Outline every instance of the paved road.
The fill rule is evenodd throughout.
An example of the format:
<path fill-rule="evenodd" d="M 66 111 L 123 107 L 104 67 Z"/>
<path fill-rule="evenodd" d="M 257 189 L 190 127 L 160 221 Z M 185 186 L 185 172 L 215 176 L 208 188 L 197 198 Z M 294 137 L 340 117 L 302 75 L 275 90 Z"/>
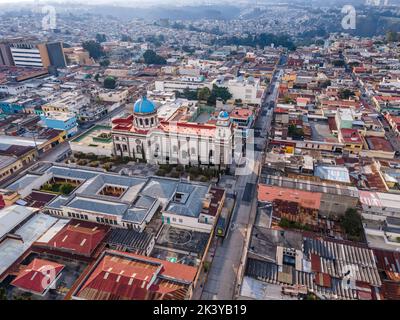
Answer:
<path fill-rule="evenodd" d="M 237 202 L 232 215 L 231 227 L 221 246 L 217 247 L 216 251 L 201 298 L 204 300 L 231 300 L 234 298 L 237 285 L 237 276 L 241 269 L 242 257 L 247 244 L 248 232 L 250 232 L 252 223 L 254 221 L 256 212 L 256 201 L 255 196 L 260 164 L 263 158 L 263 151 L 255 151 L 254 161 L 247 163 L 251 173 L 247 175 L 236 175 L 236 184 L 235 188 L 237 195 Z M 269 132 L 271 126 L 273 110 L 266 113 L 261 112 L 259 117 L 256 122 L 255 127 L 261 129 L 262 133 Z M 263 104 L 263 111 L 267 111 L 271 101 L 276 101 L 278 93 L 278 83 L 282 74 L 280 71 L 277 78 L 273 81 L 274 91 L 268 96 Z M 242 201 L 247 183 L 253 184 L 251 202 Z M 266 135 L 263 137 L 255 138 L 255 143 L 264 146 L 268 143 Z"/>

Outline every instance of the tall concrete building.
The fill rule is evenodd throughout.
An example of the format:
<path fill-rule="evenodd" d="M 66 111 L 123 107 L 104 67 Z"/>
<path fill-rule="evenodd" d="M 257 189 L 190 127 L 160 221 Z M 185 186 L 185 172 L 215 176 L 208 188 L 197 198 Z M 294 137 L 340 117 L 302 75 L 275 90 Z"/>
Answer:
<path fill-rule="evenodd" d="M 10 48 L 7 43 L 0 43 L 0 65 L 13 66 L 14 64 Z"/>
<path fill-rule="evenodd" d="M 46 45 L 48 54 L 50 61 L 50 65 L 54 67 L 61 68 L 63 68 L 67 66 L 65 54 L 64 56 L 63 46 L 61 42 L 55 42 L 51 43 L 47 43 Z"/>
<path fill-rule="evenodd" d="M 53 67 L 57 67 L 61 68 L 66 66 L 66 60 L 64 55 L 62 43 L 61 42 L 47 43 L 43 43 L 36 41 L 22 39 L 21 38 L 5 41 L 0 44 L 0 65 L 27 67 L 46 68 Z"/>

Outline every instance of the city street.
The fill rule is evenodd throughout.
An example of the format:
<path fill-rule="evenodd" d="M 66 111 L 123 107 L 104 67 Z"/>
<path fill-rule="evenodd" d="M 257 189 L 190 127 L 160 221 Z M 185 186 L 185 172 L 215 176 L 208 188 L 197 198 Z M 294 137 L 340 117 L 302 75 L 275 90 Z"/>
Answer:
<path fill-rule="evenodd" d="M 254 164 L 250 161 L 247 163 L 252 172 L 247 175 L 237 175 L 236 186 L 237 202 L 232 215 L 231 225 L 235 228 L 230 228 L 226 237 L 216 251 L 201 298 L 205 300 L 233 299 L 236 292 L 238 275 L 242 270 L 243 257 L 247 247 L 247 238 L 256 215 L 256 189 L 258 178 L 259 170 L 263 157 L 263 151 L 255 151 Z M 283 72 L 279 71 L 277 79 L 270 84 L 274 89 L 272 93 L 266 97 L 259 117 L 256 122 L 255 127 L 260 129 L 264 137 L 255 138 L 255 144 L 266 146 L 268 141 L 266 133 L 270 132 L 273 114 L 272 110 L 266 112 L 271 102 L 275 102 L 278 94 L 278 84 Z M 244 201 L 243 196 L 252 200 L 250 201 Z M 246 189 L 246 193 L 250 191 L 250 195 L 245 194 Z"/>

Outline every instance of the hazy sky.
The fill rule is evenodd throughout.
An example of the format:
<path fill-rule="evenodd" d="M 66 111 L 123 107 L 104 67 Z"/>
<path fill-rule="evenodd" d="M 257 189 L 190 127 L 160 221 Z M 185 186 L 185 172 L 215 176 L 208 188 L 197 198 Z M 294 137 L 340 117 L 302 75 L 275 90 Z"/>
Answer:
<path fill-rule="evenodd" d="M 184 4 L 205 3 L 209 2 L 214 3 L 222 2 L 227 2 L 227 0 L 144 0 L 146 1 L 140 0 L 92 0 L 88 1 L 82 0 L 0 0 L 0 4 L 9 3 L 22 3 L 27 2 L 32 3 L 36 2 L 40 3 L 57 2 L 80 3 L 91 4 L 95 4 L 99 3 L 103 4 L 107 3 L 109 4 L 116 3 L 120 4 L 124 3 L 129 4 L 153 4 L 160 3 L 158 4 L 169 3 Z M 283 2 L 287 2 L 289 0 L 280 0 Z M 247 1 L 253 1 L 249 0 Z"/>
<path fill-rule="evenodd" d="M 143 0 L 133 0 L 123 1 L 119 0 L 115 1 L 111 0 L 0 0 L 0 3 L 11 3 L 32 2 L 37 2 L 41 3 L 52 2 L 67 2 L 72 3 L 70 2 L 85 3 L 111 3 L 116 2 L 120 3 L 125 2 L 130 4 L 135 3 L 143 3 Z M 177 2 L 175 3 L 183 2 L 187 3 L 200 2 L 208 2 L 205 0 L 197 0 L 192 1 L 188 0 L 147 0 L 144 2 L 149 3 L 166 3 Z"/>

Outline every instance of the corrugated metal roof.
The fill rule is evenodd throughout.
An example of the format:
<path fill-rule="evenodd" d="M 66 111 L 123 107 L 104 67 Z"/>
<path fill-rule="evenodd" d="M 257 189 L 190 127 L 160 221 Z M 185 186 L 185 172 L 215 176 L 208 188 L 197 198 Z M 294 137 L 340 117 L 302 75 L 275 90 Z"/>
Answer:
<path fill-rule="evenodd" d="M 17 205 L 13 205 L 0 210 L 0 238 L 11 231 L 23 221 L 33 214 L 36 210 L 35 209 Z"/>

